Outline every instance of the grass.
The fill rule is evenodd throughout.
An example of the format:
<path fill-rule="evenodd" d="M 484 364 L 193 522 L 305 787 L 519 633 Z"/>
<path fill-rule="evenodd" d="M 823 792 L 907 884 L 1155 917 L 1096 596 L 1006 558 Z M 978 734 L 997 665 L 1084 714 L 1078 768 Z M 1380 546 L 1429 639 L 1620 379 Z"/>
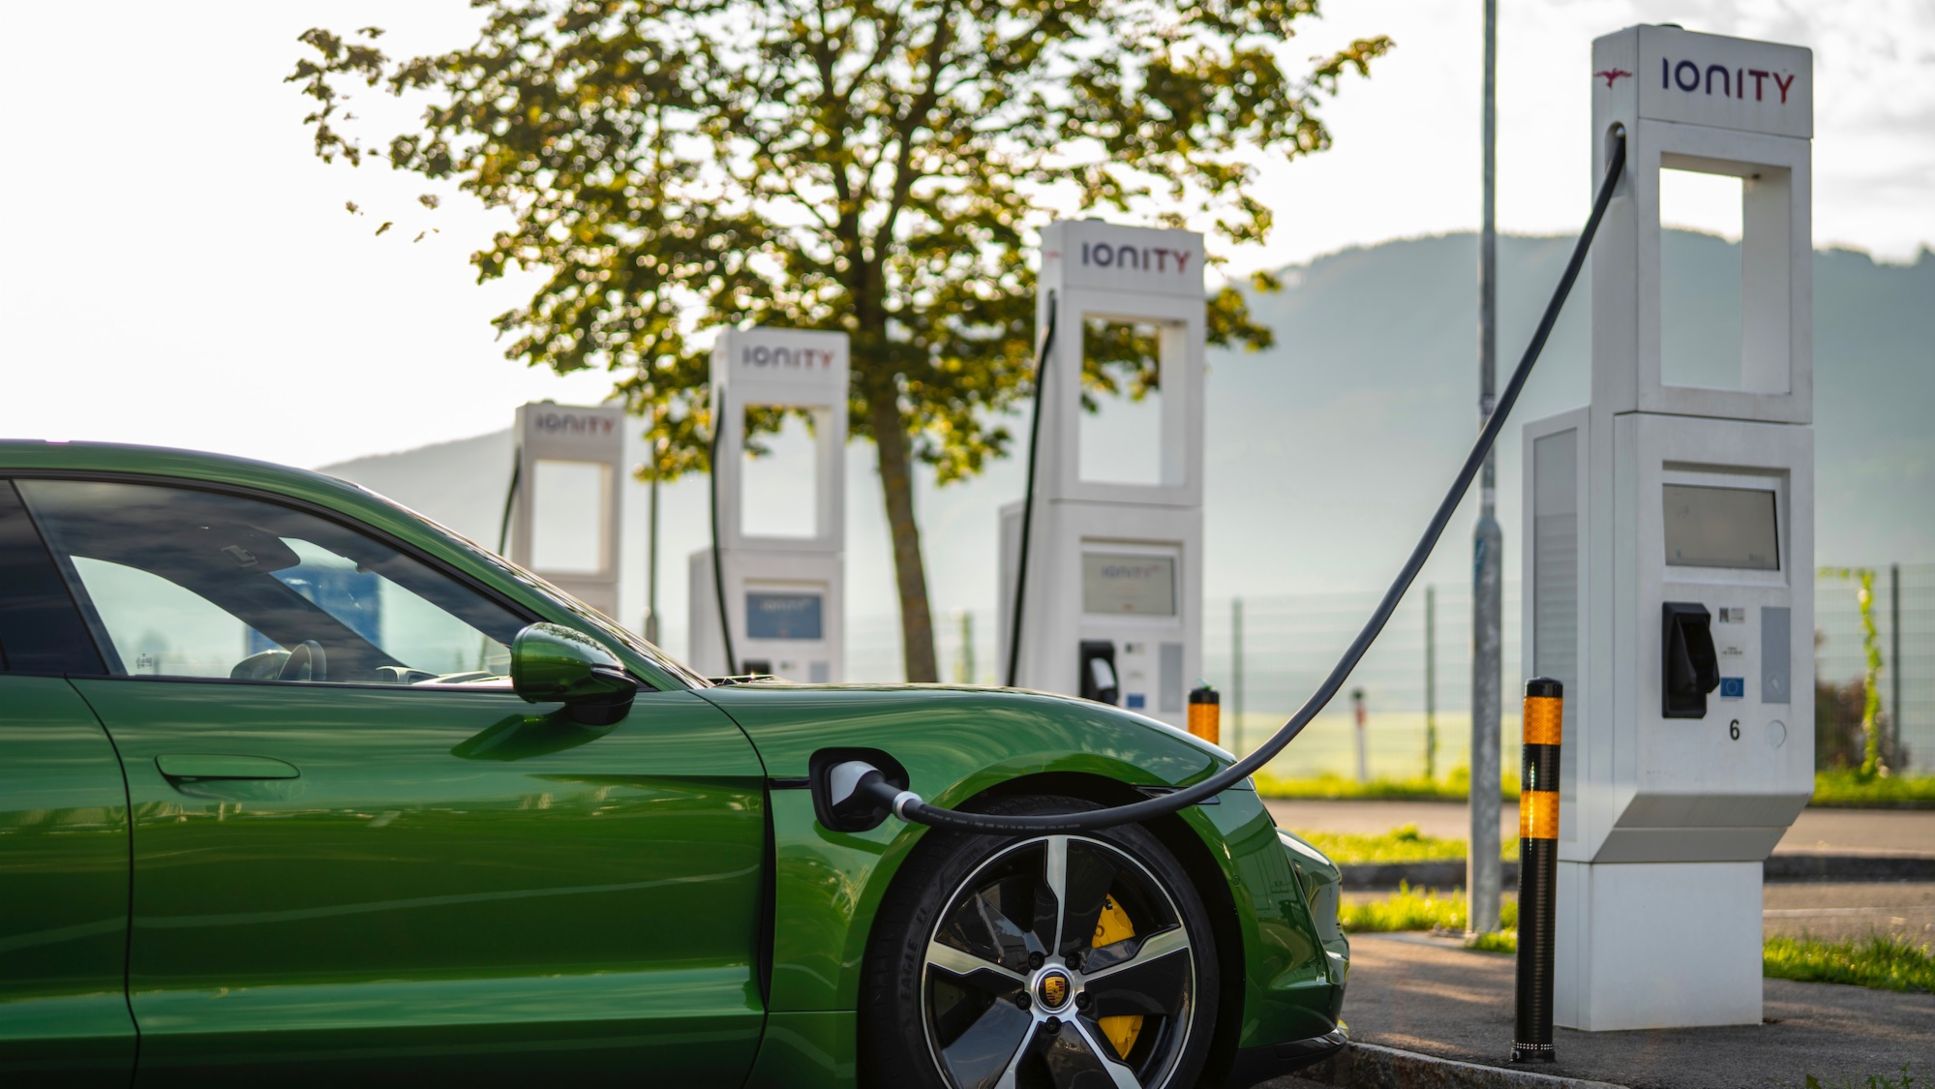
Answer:
<path fill-rule="evenodd" d="M 1804 938 L 1775 937 L 1765 940 L 1762 972 L 1767 977 L 1812 982 L 1828 982 L 1905 992 L 1935 993 L 1935 954 L 1928 948 L 1888 935 L 1849 941 L 1827 942 Z M 1461 890 L 1442 893 L 1434 889 L 1418 890 L 1402 884 L 1396 893 L 1374 899 L 1348 901 L 1340 908 L 1340 923 L 1346 932 L 1430 931 L 1462 935 L 1467 929 L 1466 901 Z M 1467 946 L 1484 952 L 1515 953 L 1518 907 L 1514 896 L 1504 897 L 1498 929 L 1469 938 Z"/>
<path fill-rule="evenodd" d="M 1820 807 L 1935 809 L 1935 776 L 1903 776 L 1899 775 L 1863 777 L 1857 769 L 1833 769 L 1816 773 L 1814 793 L 1810 804 Z"/>
<path fill-rule="evenodd" d="M 1877 989 L 1911 992 L 1935 992 L 1935 957 L 1927 946 L 1918 946 L 1896 937 L 1878 936 L 1843 942 L 1826 942 L 1803 938 L 1776 937 L 1767 940 L 1764 950 L 1764 976 L 1801 981 L 1842 983 Z"/>
<path fill-rule="evenodd" d="M 1465 943 L 1466 947 L 1477 951 L 1494 953 L 1515 954 L 1517 950 L 1517 937 L 1516 930 L 1497 930 L 1477 934 L 1467 939 Z"/>
<path fill-rule="evenodd" d="M 1467 840 L 1423 835 L 1417 825 L 1408 823 L 1386 832 L 1377 834 L 1343 833 L 1295 829 L 1294 833 L 1340 864 L 1425 862 L 1432 861 L 1463 861 L 1467 853 Z M 1508 859 L 1516 857 L 1519 845 L 1515 839 L 1503 845 L 1501 856 Z"/>
<path fill-rule="evenodd" d="M 1444 894 L 1434 889 L 1417 890 L 1403 882 L 1395 894 L 1370 900 L 1347 901 L 1340 907 L 1340 923 L 1345 932 L 1388 932 L 1414 930 L 1427 930 L 1462 933 L 1466 930 L 1467 914 L 1465 899 L 1461 889 Z M 1515 896 L 1506 895 L 1502 900 L 1500 926 L 1508 930 L 1515 929 L 1517 924 L 1517 905 Z"/>
<path fill-rule="evenodd" d="M 1334 774 L 1300 778 L 1279 777 L 1265 772 L 1255 776 L 1257 791 L 1262 797 L 1301 800 L 1393 800 L 1466 801 L 1469 794 L 1469 780 L 1461 768 L 1442 779 L 1408 778 L 1379 778 L 1363 783 Z M 1519 786 L 1517 776 L 1508 776 L 1501 790 L 1501 799 L 1514 802 L 1518 796 Z"/>

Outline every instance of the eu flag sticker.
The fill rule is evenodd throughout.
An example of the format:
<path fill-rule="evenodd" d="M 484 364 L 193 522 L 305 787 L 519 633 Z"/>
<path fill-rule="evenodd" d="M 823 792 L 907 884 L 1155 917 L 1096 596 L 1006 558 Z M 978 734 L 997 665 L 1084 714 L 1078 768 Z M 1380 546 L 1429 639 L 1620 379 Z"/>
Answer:
<path fill-rule="evenodd" d="M 1719 695 L 1722 700 L 1739 700 L 1744 698 L 1744 677 L 1722 677 L 1720 680 Z"/>

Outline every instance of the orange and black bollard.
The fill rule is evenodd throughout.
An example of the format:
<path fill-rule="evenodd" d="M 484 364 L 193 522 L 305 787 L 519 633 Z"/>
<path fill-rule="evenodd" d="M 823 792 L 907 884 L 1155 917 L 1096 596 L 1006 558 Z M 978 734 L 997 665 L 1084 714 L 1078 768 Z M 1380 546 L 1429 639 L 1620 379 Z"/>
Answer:
<path fill-rule="evenodd" d="M 1511 1061 L 1555 1061 L 1553 1043 L 1553 962 L 1560 792 L 1559 783 L 1562 730 L 1563 688 L 1559 681 L 1542 677 L 1527 681 L 1523 706 L 1523 744 L 1520 819 L 1519 913 L 1517 955 L 1516 1026 Z"/>
<path fill-rule="evenodd" d="M 1220 744 L 1220 694 L 1205 683 L 1188 693 L 1187 726 L 1189 733 L 1215 744 Z"/>

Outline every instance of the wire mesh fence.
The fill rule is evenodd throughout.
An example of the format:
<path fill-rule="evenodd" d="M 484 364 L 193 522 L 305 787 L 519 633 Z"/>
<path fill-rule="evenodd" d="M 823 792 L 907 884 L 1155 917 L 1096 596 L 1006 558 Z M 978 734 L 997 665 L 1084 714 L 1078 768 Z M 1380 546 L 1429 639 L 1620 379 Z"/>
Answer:
<path fill-rule="evenodd" d="M 1439 778 L 1469 764 L 1472 595 L 1468 586 L 1415 585 L 1345 687 L 1364 690 L 1369 775 L 1407 779 L 1425 774 L 1428 765 Z M 1318 683 L 1373 609 L 1375 591 L 1219 598 L 1204 603 L 1203 679 L 1222 691 L 1224 745 L 1247 752 L 1280 725 Z M 1935 563 L 1875 566 L 1873 609 L 1883 665 L 1879 678 L 1883 724 L 1907 755 L 1902 770 L 1935 771 Z M 1842 686 L 1862 681 L 1865 659 L 1857 581 L 1827 574 L 1816 579 L 1816 680 Z M 1348 698 L 1335 700 L 1270 767 L 1285 776 L 1356 775 L 1354 726 Z M 993 684 L 1000 678 L 992 610 L 936 615 L 939 674 L 946 681 Z M 897 617 L 876 615 L 848 619 L 848 679 L 892 682 L 903 677 Z M 1508 580 L 1503 588 L 1503 649 L 1508 697 L 1521 670 L 1519 586 Z M 1518 740 L 1517 700 L 1508 698 L 1500 728 L 1506 753 Z M 1427 751 L 1430 725 L 1435 725 L 1436 750 Z"/>

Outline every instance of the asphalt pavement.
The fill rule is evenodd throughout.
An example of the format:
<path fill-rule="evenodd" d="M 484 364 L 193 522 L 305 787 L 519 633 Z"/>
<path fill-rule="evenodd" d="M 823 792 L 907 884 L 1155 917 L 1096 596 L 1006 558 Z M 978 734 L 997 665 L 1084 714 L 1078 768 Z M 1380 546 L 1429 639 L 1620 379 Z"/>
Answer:
<path fill-rule="evenodd" d="M 1536 1066 L 1537 1072 L 1649 1089 L 1681 1086 L 1721 1089 L 1800 1086 L 1809 1074 L 1827 1085 L 1865 1085 L 1871 1075 L 1898 1077 L 1905 1063 L 1918 1084 L 1935 1074 L 1935 995 L 1904 994 L 1845 986 L 1766 979 L 1763 1025 L 1598 1033 L 1559 1029 L 1555 1033 L 1556 1064 Z M 1513 1035 L 1514 957 L 1468 951 L 1454 943 L 1409 935 L 1357 935 L 1352 937 L 1351 975 L 1343 1015 L 1354 1040 L 1470 1063 L 1506 1067 Z M 1291 1089 L 1304 1083 L 1287 1079 L 1265 1084 L 1273 1089 Z"/>
<path fill-rule="evenodd" d="M 1880 932 L 1935 949 L 1935 884 L 1920 882 L 1877 882 L 1873 883 L 1801 882 L 1797 883 L 1770 883 L 1764 886 L 1764 933 L 1768 936 L 1806 937 L 1835 941 L 1861 938 Z M 1935 1041 L 1930 1042 L 1930 1051 L 1935 1053 Z"/>

